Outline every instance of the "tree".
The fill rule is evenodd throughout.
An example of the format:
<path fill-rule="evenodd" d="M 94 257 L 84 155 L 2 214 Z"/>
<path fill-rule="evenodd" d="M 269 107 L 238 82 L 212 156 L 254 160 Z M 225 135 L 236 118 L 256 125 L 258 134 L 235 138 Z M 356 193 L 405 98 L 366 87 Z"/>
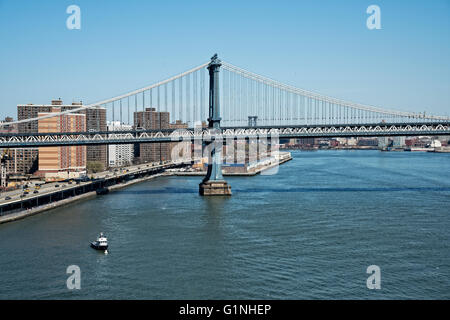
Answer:
<path fill-rule="evenodd" d="M 98 161 L 90 161 L 88 162 L 87 163 L 87 169 L 88 173 L 96 173 L 101 172 L 105 170 L 104 168 L 104 164 L 102 162 Z"/>

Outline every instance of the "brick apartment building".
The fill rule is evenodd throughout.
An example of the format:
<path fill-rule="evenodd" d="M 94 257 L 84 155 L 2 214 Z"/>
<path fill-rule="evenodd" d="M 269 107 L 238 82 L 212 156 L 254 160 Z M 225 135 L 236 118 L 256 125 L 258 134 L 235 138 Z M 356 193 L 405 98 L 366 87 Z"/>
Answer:
<path fill-rule="evenodd" d="M 80 107 L 83 103 L 73 103 L 70 105 L 64 105 L 61 99 L 56 100 L 52 100 L 50 105 L 37 105 L 29 104 L 17 106 L 18 120 L 37 118 L 39 113 L 47 113 L 52 112 L 52 108 L 57 107 L 62 111 L 72 110 Z M 34 173 L 38 168 L 38 148 L 29 148 L 25 149 L 21 149 L 14 160 L 17 165 L 15 173 L 24 174 Z M 86 123 L 84 131 L 106 131 L 106 109 L 101 107 L 94 109 L 88 109 L 76 111 L 77 114 L 84 114 Z M 99 161 L 103 163 L 106 168 L 107 164 L 107 145 L 99 145 L 97 146 L 88 146 L 86 149 L 86 161 Z M 37 133 L 39 124 L 37 120 L 18 124 L 18 133 Z"/>
<path fill-rule="evenodd" d="M 153 130 L 162 129 L 170 129 L 169 116 L 169 112 L 158 112 L 153 108 L 146 108 L 145 111 L 134 112 L 134 128 L 137 129 Z M 168 143 L 142 143 L 134 145 L 135 155 L 135 162 L 139 163 L 152 162 L 166 161 L 170 159 L 170 148 Z"/>
<path fill-rule="evenodd" d="M 134 128 L 137 129 L 156 130 L 161 129 L 183 129 L 188 128 L 188 125 L 177 119 L 174 123 L 170 123 L 170 116 L 169 112 L 159 112 L 154 108 L 146 108 L 145 111 L 134 112 Z M 142 143 L 140 144 L 135 144 L 134 149 L 134 158 L 136 163 L 155 162 L 171 160 L 171 152 L 177 143 Z"/>
<path fill-rule="evenodd" d="M 38 174 L 48 179 L 57 178 L 61 178 L 65 179 L 78 176 L 86 172 L 86 146 L 58 146 L 56 147 L 40 147 L 38 150 Z M 43 119 L 38 121 L 38 133 L 64 132 L 81 132 L 86 130 L 86 115 L 81 113 L 70 113 Z M 61 107 L 52 107 L 51 112 L 43 112 L 37 113 L 39 117 L 61 112 Z"/>
<path fill-rule="evenodd" d="M 85 109 L 86 119 L 86 131 L 107 131 L 107 121 L 106 108 L 100 107 L 94 109 Z M 96 161 L 101 162 L 104 166 L 105 170 L 108 166 L 108 156 L 107 145 L 95 145 L 91 146 L 87 146 L 87 162 Z"/>

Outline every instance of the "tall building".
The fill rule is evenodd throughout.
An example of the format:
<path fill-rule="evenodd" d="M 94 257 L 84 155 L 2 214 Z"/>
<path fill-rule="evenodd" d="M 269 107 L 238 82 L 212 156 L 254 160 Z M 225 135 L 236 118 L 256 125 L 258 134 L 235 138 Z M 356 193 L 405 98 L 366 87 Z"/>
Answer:
<path fill-rule="evenodd" d="M 37 170 L 38 166 L 38 148 L 24 148 L 17 152 L 16 151 L 15 160 L 15 173 L 22 174 L 29 174 L 33 173 Z M 25 105 L 18 105 L 17 110 L 18 120 L 24 120 L 33 118 L 37 118 L 39 112 L 50 112 L 52 106 L 46 105 L 38 105 L 29 104 Z M 31 122 L 18 123 L 18 133 L 25 133 L 29 134 L 38 132 L 38 121 L 29 121 Z M 52 101 L 52 105 L 56 105 L 60 102 Z"/>
<path fill-rule="evenodd" d="M 10 174 L 14 173 L 17 166 L 17 157 L 22 151 L 22 149 L 13 148 L 15 149 L 3 148 L 5 149 L 0 149 L 0 156 L 4 162 L 4 171 L 1 172 L 6 176 Z M 6 134 L 13 133 L 18 133 L 17 124 L 7 124 L 14 121 L 12 117 L 6 117 L 4 121 L 0 121 L 1 124 L 0 129 L 0 133 Z"/>
<path fill-rule="evenodd" d="M 58 178 L 66 179 L 78 176 L 86 172 L 86 146 L 59 146 L 55 147 L 40 147 L 38 154 L 38 173 L 47 179 Z M 70 113 L 38 120 L 38 133 L 65 132 L 81 132 L 86 131 L 86 115 L 78 113 Z M 52 107 L 51 112 L 46 112 L 38 113 L 39 117 L 61 112 L 61 107 Z"/>
<path fill-rule="evenodd" d="M 166 129 L 170 129 L 169 118 L 169 112 L 158 112 L 153 108 L 146 108 L 145 111 L 134 112 L 134 129 L 140 129 L 151 130 Z M 142 143 L 135 145 L 135 161 L 139 163 L 166 161 L 170 159 L 170 147 L 168 143 Z"/>
<path fill-rule="evenodd" d="M 95 131 L 95 132 L 107 130 L 107 121 L 106 108 L 98 107 L 94 109 L 92 108 L 86 109 L 86 131 Z M 98 161 L 102 163 L 106 169 L 108 165 L 108 150 L 107 152 L 108 145 L 93 145 L 91 146 L 87 146 L 87 161 Z"/>
<path fill-rule="evenodd" d="M 52 108 L 56 106 L 62 111 L 72 110 L 82 106 L 81 102 L 68 105 L 64 105 L 62 99 L 52 100 L 50 105 L 37 105 L 29 104 L 17 106 L 18 120 L 24 120 L 33 118 L 37 118 L 39 113 L 45 113 L 52 112 Z M 84 114 L 86 123 L 84 131 L 106 131 L 106 109 L 102 107 L 93 109 L 92 108 L 76 111 L 77 114 Z M 18 155 L 17 162 L 21 163 L 17 167 L 17 173 L 24 174 L 33 173 L 37 170 L 38 154 L 38 148 L 28 148 L 22 150 Z M 107 164 L 107 145 L 96 145 L 94 146 L 88 146 L 86 150 L 87 157 L 87 161 L 99 161 L 103 163 L 106 168 Z M 18 133 L 38 133 L 38 120 L 22 123 L 18 124 Z"/>
<path fill-rule="evenodd" d="M 108 167 L 119 167 L 131 165 L 133 161 L 133 144 L 123 144 L 118 145 L 108 145 Z M 132 126 L 130 125 L 121 124 L 120 121 L 113 121 L 108 123 L 107 127 L 109 131 L 121 131 L 132 130 Z"/>
<path fill-rule="evenodd" d="M 85 131 L 95 132 L 102 131 L 107 131 L 107 121 L 106 108 L 102 107 L 98 107 L 94 108 L 90 108 L 79 111 L 76 113 L 81 113 L 86 115 L 86 127 Z M 107 145 L 92 145 L 87 147 L 87 162 L 96 161 L 102 163 L 106 169 L 108 165 Z M 83 104 L 81 102 L 77 102 L 70 105 L 63 106 L 64 109 L 68 109 L 79 108 Z"/>
<path fill-rule="evenodd" d="M 9 159 L 6 164 L 7 170 L 7 175 L 12 175 L 16 174 L 23 175 L 29 174 L 30 170 L 33 172 L 37 170 L 37 161 L 33 161 L 33 151 L 34 149 L 37 153 L 37 149 L 21 148 L 16 148 L 12 149 L 0 149 L 0 152 L 9 154 Z"/>

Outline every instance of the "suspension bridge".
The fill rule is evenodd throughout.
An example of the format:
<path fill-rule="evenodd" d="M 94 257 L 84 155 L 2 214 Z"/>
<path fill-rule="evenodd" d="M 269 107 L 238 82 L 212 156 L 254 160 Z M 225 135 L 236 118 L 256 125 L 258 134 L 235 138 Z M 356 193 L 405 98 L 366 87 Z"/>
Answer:
<path fill-rule="evenodd" d="M 116 131 L 36 133 L 16 133 L 0 134 L 0 148 L 25 148 L 53 146 L 147 143 L 155 143 L 181 141 L 205 141 L 209 143 L 220 140 L 274 136 L 278 138 L 387 136 L 450 135 L 450 117 L 386 109 L 342 100 L 291 86 L 243 69 L 221 60 L 215 55 L 208 61 L 192 69 L 149 86 L 84 106 L 79 106 L 60 112 L 29 119 L 25 119 L 7 123 L 9 125 L 36 122 L 43 119 L 90 109 L 106 108 L 108 120 L 130 125 L 132 130 Z M 168 112 L 170 123 L 184 123 L 186 128 L 182 130 L 163 127 L 161 122 L 150 130 L 148 124 L 138 122 L 135 116 L 138 111 L 147 111 L 147 107 L 158 112 Z M 206 180 L 223 181 L 219 164 L 210 164 Z M 221 150 L 212 147 L 211 156 L 217 160 L 209 163 L 219 163 Z"/>
<path fill-rule="evenodd" d="M 220 61 L 220 74 L 217 79 L 216 88 L 211 88 L 211 80 L 207 78 L 207 68 L 212 62 L 204 63 L 187 71 L 144 88 L 101 101 L 67 110 L 38 117 L 0 124 L 0 126 L 27 123 L 87 109 L 106 108 L 108 120 L 130 125 L 133 130 L 108 132 L 104 131 L 89 132 L 19 133 L 0 134 L 0 148 L 35 147 L 46 146 L 166 142 L 175 141 L 189 138 L 193 140 L 220 134 L 224 137 L 231 136 L 248 136 L 260 134 L 277 133 L 280 138 L 377 136 L 446 135 L 450 133 L 450 117 L 384 109 L 342 100 L 294 87 L 237 67 L 227 62 Z M 152 108 L 157 112 L 168 112 L 171 124 L 178 120 L 187 125 L 186 130 L 169 129 L 161 127 L 148 130 L 146 123 L 136 123 L 134 113 Z M 203 125 L 211 116 L 212 109 L 211 96 L 214 92 L 218 98 L 215 106 L 219 112 L 221 132 L 211 132 L 211 127 Z"/>

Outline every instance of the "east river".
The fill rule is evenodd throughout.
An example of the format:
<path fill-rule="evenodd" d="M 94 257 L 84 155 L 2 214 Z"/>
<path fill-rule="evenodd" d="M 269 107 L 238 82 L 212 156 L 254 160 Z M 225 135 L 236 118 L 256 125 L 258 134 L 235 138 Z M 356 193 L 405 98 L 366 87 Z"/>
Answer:
<path fill-rule="evenodd" d="M 226 178 L 232 187 L 233 196 L 228 198 L 206 198 L 198 195 L 199 177 L 162 177 L 125 188 L 109 194 L 78 202 L 18 221 L 0 225 L 0 299 L 450 299 L 450 154 L 362 151 L 327 151 L 307 152 L 293 151 L 293 160 L 282 165 L 277 174 Z M 66 268 L 76 264 L 81 270 L 81 289 L 68 290 Z M 381 289 L 368 290 L 366 268 L 371 265 L 379 266 L 381 273 Z M 109 237 L 110 250 L 107 255 L 88 247 L 101 231 Z"/>

